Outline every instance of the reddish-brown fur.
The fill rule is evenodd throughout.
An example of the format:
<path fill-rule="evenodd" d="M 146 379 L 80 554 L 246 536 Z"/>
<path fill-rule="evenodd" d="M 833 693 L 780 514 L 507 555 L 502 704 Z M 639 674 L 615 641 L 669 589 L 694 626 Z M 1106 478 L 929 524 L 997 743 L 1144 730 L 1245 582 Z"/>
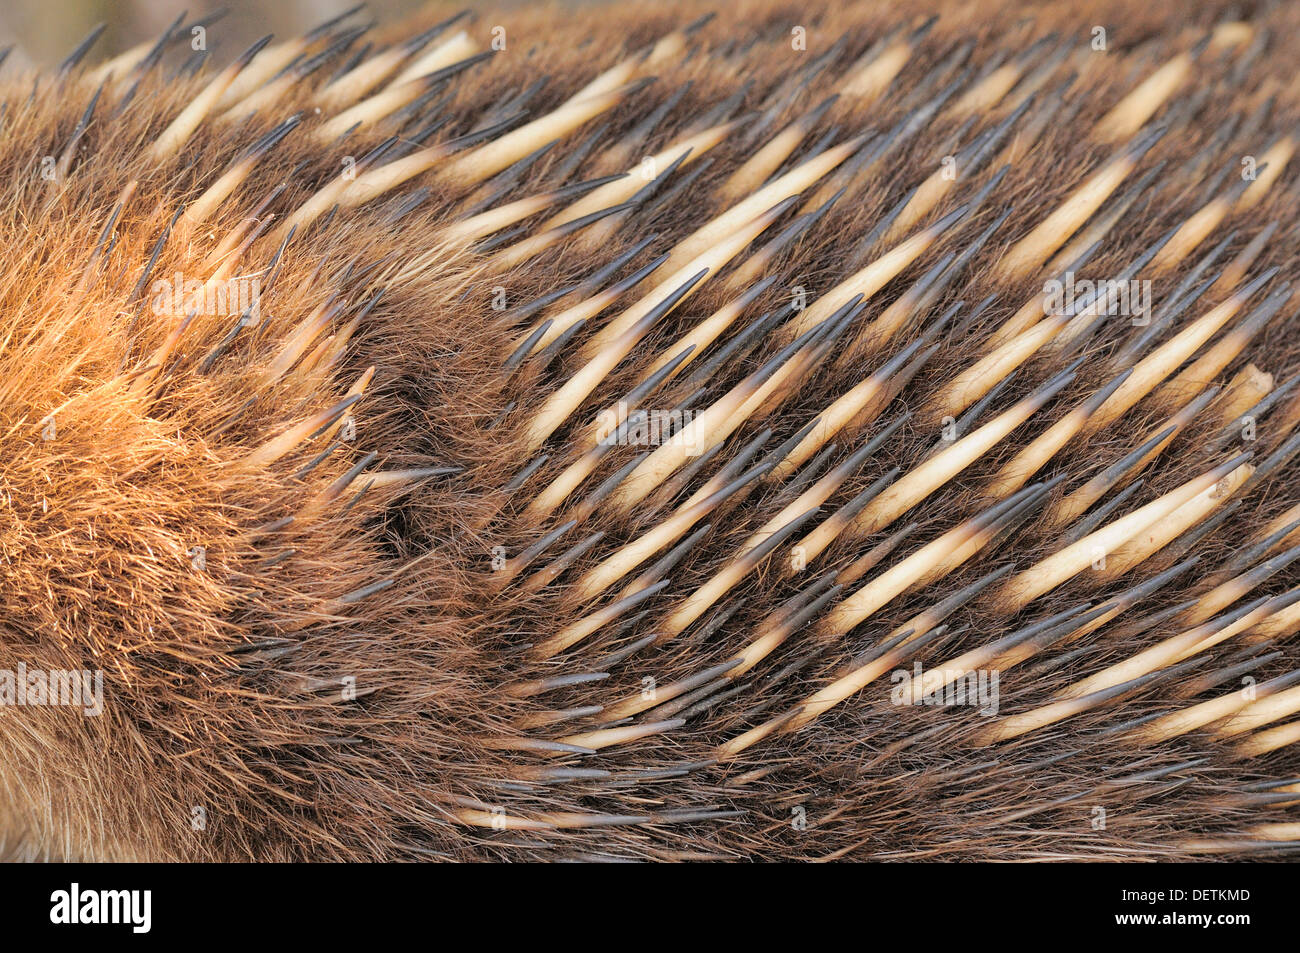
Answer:
<path fill-rule="evenodd" d="M 840 10 L 757 0 L 727 7 L 682 38 L 682 50 L 632 75 L 657 79 L 563 137 L 517 176 L 467 186 L 433 169 L 366 203 L 325 213 L 281 241 L 280 225 L 314 195 L 369 153 L 392 135 L 408 153 L 511 118 L 518 125 L 549 113 L 596 76 L 706 13 L 695 3 L 628 3 L 580 17 L 560 6 L 529 6 L 460 22 L 485 50 L 500 23 L 508 45 L 416 106 L 326 145 L 316 141 L 312 97 L 349 58 L 345 49 L 245 121 L 208 116 L 170 158 L 148 149 L 221 68 L 182 75 L 184 48 L 100 87 L 92 64 L 0 81 L 0 668 L 103 670 L 105 714 L 55 707 L 0 707 L 0 852 L 16 857 L 108 859 L 1057 859 L 1285 856 L 1300 840 L 1261 834 L 1259 825 L 1297 821 L 1293 803 L 1261 794 L 1300 776 L 1295 744 L 1252 758 L 1206 729 L 1159 741 L 1105 729 L 1207 700 L 1297 669 L 1293 631 L 1233 637 L 1180 668 L 1071 718 L 991 746 L 975 708 L 896 706 L 887 673 L 809 724 L 720 759 L 719 746 L 805 701 L 913 616 L 1003 565 L 1023 570 L 1065 545 L 1040 514 L 1153 435 L 1178 408 L 1154 392 L 1112 425 L 1073 440 L 1032 479 L 1062 478 L 1048 498 L 956 571 L 911 588 L 849 632 L 824 633 L 817 619 L 863 584 L 991 504 L 984 487 L 1014 453 L 1116 376 L 1120 348 L 1145 329 L 1108 319 L 1072 354 L 1038 351 L 978 415 L 979 428 L 1081 356 L 1077 376 L 1036 415 L 900 519 L 867 537 L 842 536 L 803 571 L 788 573 L 789 546 L 893 467 L 915 468 L 942 438 L 931 398 L 985 353 L 986 338 L 1042 288 L 1043 274 L 995 277 L 1009 250 L 1123 146 L 1092 138 L 1095 123 L 1149 74 L 1230 18 L 1253 26 L 1244 44 L 1213 43 L 1180 91 L 1142 127 L 1169 126 L 1109 202 L 1162 162 L 1080 273 L 1109 279 L 1239 178 L 1240 161 L 1297 132 L 1296 10 L 1284 4 L 1197 4 L 1191 11 L 1136 3 L 953 4 L 920 0 Z M 937 222 L 1009 166 L 982 202 L 880 290 L 809 375 L 738 428 L 698 471 L 626 509 L 578 504 L 639 449 L 616 446 L 558 510 L 537 522 L 524 510 L 578 455 L 590 420 L 637 385 L 664 348 L 738 294 L 727 278 L 807 207 L 846 189 L 824 216 L 763 266 L 772 283 L 719 339 L 641 405 L 706 409 L 792 339 L 779 326 L 696 382 L 690 376 L 737 333 L 805 288 L 809 304 L 896 243 L 862 241 L 911 189 L 1011 112 L 1007 97 L 966 126 L 943 110 L 865 169 L 818 181 L 743 253 L 655 326 L 536 451 L 527 440 L 532 415 L 584 364 L 583 343 L 668 275 L 661 268 L 596 316 L 551 360 L 501 361 L 536 318 L 518 307 L 577 281 L 654 235 L 604 286 L 647 265 L 735 202 L 721 196 L 726 180 L 765 143 L 835 93 L 853 63 L 892 28 L 912 29 L 939 14 L 885 94 L 872 103 L 840 95 L 775 174 L 869 129 L 883 134 L 970 68 L 950 104 L 989 68 L 1051 35 L 1025 73 L 1067 51 L 1005 143 L 902 236 Z M 1190 627 L 1166 611 L 1296 544 L 1291 532 L 1246 566 L 1224 569 L 1298 501 L 1287 463 L 1233 497 L 1238 507 L 1202 536 L 1194 528 L 1121 577 L 1102 582 L 1084 572 L 1021 609 L 995 584 L 958 609 L 893 670 L 935 666 L 1083 602 L 1099 605 L 1195 554 L 1197 563 L 1102 627 L 1069 635 L 1001 673 L 1003 718 L 1044 705 L 1064 687 Z M 834 435 L 829 460 L 748 487 L 589 601 L 573 594 L 586 572 L 663 520 L 767 427 L 773 434 L 745 467 L 760 461 L 960 300 L 929 359 L 868 425 L 857 419 Z M 440 232 L 469 213 L 624 170 L 704 127 L 754 113 L 719 144 L 672 173 L 641 206 L 586 226 L 534 257 L 502 269 L 493 252 L 528 236 L 570 200 L 538 213 L 497 248 L 449 246 Z M 831 569 L 852 579 L 774 652 L 681 723 L 592 754 L 536 746 L 599 728 L 605 708 L 728 662 L 776 610 Z M 1155 308 L 1229 234 L 1203 282 L 1276 223 L 1236 286 L 1280 269 L 1190 365 L 1296 274 L 1297 179 L 1293 160 L 1254 208 L 1236 208 L 1152 288 Z M 682 633 L 610 659 L 655 633 L 679 603 L 734 560 L 742 543 L 801 492 L 907 410 L 914 415 L 831 494 L 821 511 Z M 1296 433 L 1300 404 L 1286 396 L 1256 423 L 1256 441 L 1210 445 L 1231 415 L 1223 392 L 1141 471 L 1142 483 L 1101 525 L 1136 509 L 1246 448 L 1260 464 Z M 261 317 L 215 355 L 236 317 L 157 315 L 140 278 L 206 277 L 230 257 L 231 274 L 262 276 Z M 1007 210 L 1011 212 L 945 289 L 886 346 L 856 335 L 944 257 L 966 248 Z M 1212 380 L 1224 386 L 1252 362 L 1283 385 L 1299 371 L 1296 308 L 1289 301 Z M 300 112 L 303 118 L 201 225 L 173 222 L 263 134 Z M 337 402 L 373 367 L 350 428 L 307 439 L 269 463 L 249 454 Z M 557 631 L 661 576 L 669 585 L 564 652 L 536 657 Z M 290 369 L 266 380 L 296 329 L 336 305 Z M 499 565 L 572 518 L 579 521 L 508 582 Z M 1217 285 L 1173 321 L 1146 353 L 1229 296 Z M 1294 588 L 1292 563 L 1222 611 Z M 855 574 L 853 563 L 910 522 L 919 524 L 871 569 Z M 548 585 L 533 575 L 592 534 L 602 534 Z M 460 470 L 368 487 L 382 472 L 435 467 Z M 583 672 L 601 678 L 532 693 L 519 685 Z M 331 356 L 315 347 L 360 315 L 347 346 Z M 704 523 L 710 527 L 668 567 L 651 567 Z M 377 50 L 415 35 L 409 25 L 377 31 Z M 42 157 L 66 154 L 54 180 L 41 177 Z M 1108 52 L 1089 50 L 1094 25 L 1108 28 Z M 1124 479 L 1088 511 L 1093 515 L 1133 483 Z M 548 458 L 517 488 L 510 481 L 543 453 Z M 345 23 L 307 48 L 312 56 L 348 29 Z M 672 97 L 672 105 L 647 132 L 638 124 Z M 667 699 L 632 718 L 662 722 Z M 1005 149 L 1037 129 L 1033 146 L 1009 157 Z M 705 113 L 742 89 L 724 116 Z M 526 104 L 510 101 L 545 76 Z M 89 127 L 73 132 L 98 93 Z"/>

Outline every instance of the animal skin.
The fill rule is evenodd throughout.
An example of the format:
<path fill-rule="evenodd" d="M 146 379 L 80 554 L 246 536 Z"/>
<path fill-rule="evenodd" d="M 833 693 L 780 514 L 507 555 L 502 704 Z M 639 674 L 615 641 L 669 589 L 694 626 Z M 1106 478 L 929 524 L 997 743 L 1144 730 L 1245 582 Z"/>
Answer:
<path fill-rule="evenodd" d="M 542 3 L 378 25 L 361 9 L 300 35 L 227 50 L 214 20 L 199 51 L 187 19 L 133 50 L 82 46 L 60 66 L 0 75 L 0 855 L 27 860 L 1030 860 L 1286 858 L 1300 843 L 1300 482 L 1300 325 L 1290 283 L 1297 272 L 1300 7 L 1285 2 L 1110 2 L 632 2 L 601 6 Z M 86 673 L 103 710 L 40 694 L 60 673 Z"/>

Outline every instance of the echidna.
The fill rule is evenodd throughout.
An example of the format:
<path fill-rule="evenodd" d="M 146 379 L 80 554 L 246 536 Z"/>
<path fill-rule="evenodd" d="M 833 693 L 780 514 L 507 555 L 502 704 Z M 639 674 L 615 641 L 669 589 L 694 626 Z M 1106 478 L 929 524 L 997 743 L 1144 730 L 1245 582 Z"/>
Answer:
<path fill-rule="evenodd" d="M 6 70 L 0 85 L 0 853 L 66 859 L 1046 859 L 1275 857 L 1300 846 L 1300 488 L 1291 470 L 1300 444 L 1300 324 L 1288 280 L 1297 269 L 1300 7 L 1280 2 L 1161 4 L 911 0 L 848 5 L 752 0 L 707 9 L 686 0 L 597 7 L 533 4 L 492 16 L 436 14 L 386 30 L 358 9 L 300 36 L 222 52 L 219 22 L 177 20 L 159 39 L 93 64 L 88 42 L 52 71 Z"/>

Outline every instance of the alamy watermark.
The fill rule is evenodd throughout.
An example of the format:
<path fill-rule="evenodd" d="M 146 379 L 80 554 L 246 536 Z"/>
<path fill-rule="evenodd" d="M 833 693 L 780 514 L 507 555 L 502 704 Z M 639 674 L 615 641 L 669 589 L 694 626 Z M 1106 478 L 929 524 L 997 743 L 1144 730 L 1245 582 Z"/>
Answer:
<path fill-rule="evenodd" d="M 150 933 L 151 927 L 152 891 L 147 889 L 120 890 L 84 889 L 74 881 L 67 890 L 56 890 L 51 895 L 50 923 L 57 925 L 129 925 L 136 934 Z"/>
<path fill-rule="evenodd" d="M 261 276 L 234 277 L 221 281 L 186 280 L 179 270 L 172 277 L 156 279 L 149 288 L 152 311 L 158 316 L 183 317 L 191 313 L 209 316 L 227 316 L 247 314 L 253 320 L 260 319 Z"/>
<path fill-rule="evenodd" d="M 921 691 L 926 676 L 930 674 L 917 660 L 911 673 L 904 669 L 894 671 L 890 676 L 894 685 L 889 696 L 894 705 L 955 706 L 977 706 L 981 715 L 995 717 L 999 708 L 999 672 L 995 670 L 936 670 L 942 683 L 928 692 Z"/>
<path fill-rule="evenodd" d="M 638 410 L 630 412 L 626 402 L 620 401 L 616 405 L 601 412 L 597 419 L 597 437 L 599 445 L 638 446 L 658 446 L 676 444 L 684 446 L 688 456 L 696 456 L 704 450 L 697 439 L 696 428 L 690 427 L 696 412 L 691 410 Z"/>
<path fill-rule="evenodd" d="M 1043 310 L 1047 315 L 1102 315 L 1131 317 L 1133 326 L 1149 325 L 1151 314 L 1151 281 L 1132 279 L 1125 281 L 1106 279 L 1095 281 L 1088 279 L 1076 279 L 1074 272 L 1066 271 L 1062 279 L 1053 278 L 1045 282 L 1043 288 L 1044 297 Z"/>
<path fill-rule="evenodd" d="M 103 670 L 47 670 L 28 668 L 26 664 L 20 662 L 16 670 L 0 669 L 0 709 L 8 707 L 80 707 L 85 715 L 93 718 L 103 713 Z"/>

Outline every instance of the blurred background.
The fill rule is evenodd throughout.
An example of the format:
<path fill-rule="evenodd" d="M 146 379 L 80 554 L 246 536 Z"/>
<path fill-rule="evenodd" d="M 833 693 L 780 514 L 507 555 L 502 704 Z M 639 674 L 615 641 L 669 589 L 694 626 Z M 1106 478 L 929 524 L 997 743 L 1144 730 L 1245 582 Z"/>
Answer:
<path fill-rule="evenodd" d="M 91 64 L 157 36 L 182 13 L 188 11 L 187 24 L 224 9 L 227 13 L 208 29 L 208 47 L 219 63 L 233 57 L 262 35 L 273 32 L 281 40 L 354 7 L 359 0 L 0 0 L 0 48 L 12 45 L 11 61 L 17 67 L 58 65 L 99 22 L 107 26 L 88 56 Z M 463 0 L 366 0 L 370 17 L 386 24 L 420 8 L 456 10 L 474 5 Z"/>

